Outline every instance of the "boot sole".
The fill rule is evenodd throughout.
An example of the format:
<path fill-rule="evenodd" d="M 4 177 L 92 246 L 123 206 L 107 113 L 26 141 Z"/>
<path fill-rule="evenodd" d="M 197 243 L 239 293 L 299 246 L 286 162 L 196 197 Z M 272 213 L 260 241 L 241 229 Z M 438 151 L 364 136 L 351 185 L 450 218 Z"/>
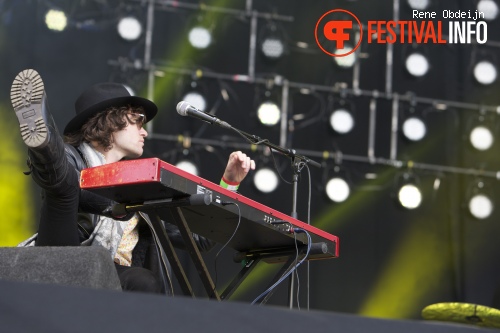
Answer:
<path fill-rule="evenodd" d="M 33 148 L 42 147 L 47 143 L 48 133 L 46 123 L 42 115 L 42 107 L 43 97 L 45 93 L 44 89 L 44 85 L 40 75 L 34 69 L 27 69 L 18 74 L 12 83 L 10 96 L 12 105 L 14 109 L 19 122 L 22 139 L 26 145 Z"/>

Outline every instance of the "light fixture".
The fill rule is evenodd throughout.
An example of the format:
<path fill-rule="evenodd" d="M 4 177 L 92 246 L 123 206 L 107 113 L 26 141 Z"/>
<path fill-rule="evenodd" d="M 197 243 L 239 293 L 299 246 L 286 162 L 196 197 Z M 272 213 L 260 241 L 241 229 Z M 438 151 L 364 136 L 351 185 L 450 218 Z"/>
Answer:
<path fill-rule="evenodd" d="M 121 38 L 127 41 L 132 41 L 136 40 L 141 36 L 142 32 L 142 25 L 140 21 L 134 16 L 125 16 L 120 19 L 117 26 L 117 30 Z"/>
<path fill-rule="evenodd" d="M 468 120 L 465 130 L 467 135 L 464 135 L 464 139 L 468 141 L 470 147 L 476 150 L 483 152 L 491 149 L 495 142 L 495 137 L 494 135 L 497 131 L 497 124 L 496 115 L 483 109 L 477 111 L 474 111 L 479 113 L 477 114 L 473 113 Z"/>
<path fill-rule="evenodd" d="M 268 59 L 273 60 L 277 60 L 281 58 L 286 53 L 285 35 L 283 30 L 279 24 L 273 21 L 268 21 L 266 25 L 265 24 L 259 33 L 258 42 L 259 48 L 262 54 Z"/>
<path fill-rule="evenodd" d="M 415 175 L 411 169 L 409 170 L 398 174 L 395 183 L 394 183 L 397 195 L 397 199 L 399 203 L 403 208 L 411 210 L 417 208 L 421 205 L 423 197 L 420 187 L 420 183 L 419 178 Z M 410 161 L 407 165 L 411 165 L 414 163 Z"/>
<path fill-rule="evenodd" d="M 265 101 L 258 106 L 257 112 L 257 116 L 260 122 L 264 125 L 268 126 L 272 126 L 276 125 L 279 121 L 281 117 L 281 113 L 280 109 L 277 104 L 271 101 Z"/>
<path fill-rule="evenodd" d="M 354 125 L 354 118 L 351 112 L 344 108 L 340 108 L 333 111 L 330 115 L 329 121 L 331 127 L 336 133 L 343 134 L 347 134 L 353 129 Z"/>
<path fill-rule="evenodd" d="M 176 163 L 175 166 L 180 169 L 197 176 L 199 175 L 199 171 L 198 168 L 195 163 L 190 160 L 186 159 L 183 159 Z"/>
<path fill-rule="evenodd" d="M 427 9 L 430 3 L 430 0 L 408 0 L 407 2 L 412 9 L 423 10 Z"/>
<path fill-rule="evenodd" d="M 202 94 L 197 91 L 189 91 L 183 96 L 182 100 L 202 111 L 205 111 L 207 108 L 207 102 L 205 98 Z"/>
<path fill-rule="evenodd" d="M 177 83 L 178 99 L 186 102 L 190 105 L 204 112 L 209 112 L 213 104 L 213 100 L 209 100 L 210 92 L 210 88 L 207 81 L 203 79 L 203 72 L 200 70 L 195 70 L 190 77 L 179 77 Z"/>
<path fill-rule="evenodd" d="M 493 145 L 494 139 L 492 132 L 486 125 L 480 125 L 473 128 L 470 133 L 469 138 L 470 142 L 474 148 L 478 150 L 483 151 L 487 150 Z"/>
<path fill-rule="evenodd" d="M 258 121 L 263 125 L 268 127 L 272 127 L 279 123 L 281 119 L 281 110 L 279 102 L 280 98 L 279 91 L 275 87 L 276 83 L 275 79 L 271 78 L 267 81 L 264 89 L 257 87 L 255 91 L 254 105 L 255 115 Z"/>
<path fill-rule="evenodd" d="M 477 194 L 470 198 L 468 207 L 470 212 L 475 218 L 480 219 L 484 219 L 490 216 L 493 210 L 493 204 L 491 199 L 487 196 L 483 194 Z"/>
<path fill-rule="evenodd" d="M 268 58 L 273 59 L 277 59 L 281 57 L 283 55 L 284 51 L 284 44 L 282 40 L 276 38 L 270 37 L 266 37 L 263 41 L 261 45 L 261 50 L 264 55 Z"/>
<path fill-rule="evenodd" d="M 495 1 L 491 0 L 480 0 L 477 5 L 477 8 L 478 12 L 484 13 L 484 19 L 490 21 L 495 19 L 498 15 L 499 10 L 498 6 Z"/>
<path fill-rule="evenodd" d="M 407 70 L 411 75 L 417 77 L 421 77 L 428 73 L 429 68 L 430 68 L 428 59 L 421 53 L 415 52 L 416 53 L 411 53 L 406 59 L 405 65 Z"/>
<path fill-rule="evenodd" d="M 485 60 L 480 60 L 482 61 L 477 62 L 475 66 L 473 71 L 475 79 L 481 84 L 486 85 L 492 84 L 497 78 L 497 70 L 494 64 L 489 61 Z"/>
<path fill-rule="evenodd" d="M 45 21 L 46 25 L 50 30 L 59 32 L 64 31 L 67 26 L 68 20 L 66 15 L 64 11 L 55 9 L 51 9 L 46 12 L 45 19 Z"/>
<path fill-rule="evenodd" d="M 409 140 L 414 141 L 419 141 L 425 137 L 427 129 L 425 123 L 419 118 L 414 116 L 410 116 L 403 122 L 402 127 L 402 132 L 405 137 Z"/>
<path fill-rule="evenodd" d="M 419 188 L 414 184 L 406 184 L 401 186 L 398 192 L 398 199 L 401 205 L 405 208 L 410 209 L 414 209 L 419 207 L 421 203 L 422 199 L 422 194 Z"/>
<path fill-rule="evenodd" d="M 338 56 L 332 57 L 334 61 L 339 67 L 344 68 L 349 68 L 353 67 L 357 59 L 356 52 L 353 52 L 345 56 Z M 345 44 L 343 50 L 342 48 L 342 52 L 338 52 L 334 54 L 345 54 L 351 52 L 353 49 L 353 47 L 347 44 Z"/>
<path fill-rule="evenodd" d="M 189 31 L 188 36 L 189 43 L 195 48 L 198 49 L 205 49 L 212 44 L 212 35 L 209 29 L 206 27 L 200 25 L 196 26 L 195 26 Z"/>
<path fill-rule="evenodd" d="M 340 177 L 333 177 L 335 178 L 330 178 L 327 182 L 325 187 L 325 191 L 327 196 L 331 201 L 339 203 L 345 201 L 349 197 L 350 193 L 350 188 L 346 180 Z"/>
<path fill-rule="evenodd" d="M 339 152 L 335 154 L 335 161 L 333 166 L 330 166 L 324 161 L 322 166 L 323 172 L 321 184 L 319 190 L 323 191 L 326 196 L 331 202 L 338 203 L 344 202 L 350 196 L 351 190 L 351 184 L 349 172 L 341 165 L 342 160 L 341 159 L 342 154 Z"/>
<path fill-rule="evenodd" d="M 179 148 L 172 151 L 174 155 L 170 159 L 175 166 L 180 169 L 194 175 L 199 176 L 199 165 L 201 165 L 198 155 L 196 151 L 191 149 L 191 137 L 182 137 L 182 148 Z"/>
<path fill-rule="evenodd" d="M 477 219 L 486 219 L 492 214 L 494 207 L 490 192 L 485 183 L 480 179 L 474 181 L 469 188 L 468 203 L 468 208 L 471 215 Z"/>
<path fill-rule="evenodd" d="M 261 192 L 264 193 L 270 193 L 276 190 L 278 183 L 278 176 L 275 171 L 267 167 L 258 169 L 255 173 L 253 179 L 255 187 Z"/>

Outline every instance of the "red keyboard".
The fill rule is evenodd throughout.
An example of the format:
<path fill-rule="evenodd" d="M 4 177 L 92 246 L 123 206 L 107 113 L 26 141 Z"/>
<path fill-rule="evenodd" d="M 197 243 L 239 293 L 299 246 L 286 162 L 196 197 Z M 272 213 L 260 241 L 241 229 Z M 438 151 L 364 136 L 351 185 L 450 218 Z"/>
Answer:
<path fill-rule="evenodd" d="M 167 199 L 181 199 L 194 194 L 209 194 L 210 200 L 208 205 L 185 206 L 181 208 L 191 231 L 223 244 L 231 238 L 241 215 L 241 219 L 238 230 L 228 245 L 238 251 L 246 253 L 254 251 L 288 249 L 295 247 L 295 238 L 302 245 L 308 245 L 307 236 L 303 233 L 294 233 L 294 227 L 308 231 L 313 244 L 321 244 L 321 251 L 314 251 L 308 259 L 325 259 L 339 257 L 339 240 L 337 236 L 328 233 L 234 192 L 230 191 L 200 177 L 193 175 L 157 158 L 149 158 L 117 162 L 81 171 L 80 187 L 127 205 L 151 203 Z M 163 220 L 169 220 L 169 210 L 160 208 L 154 211 L 159 214 Z"/>

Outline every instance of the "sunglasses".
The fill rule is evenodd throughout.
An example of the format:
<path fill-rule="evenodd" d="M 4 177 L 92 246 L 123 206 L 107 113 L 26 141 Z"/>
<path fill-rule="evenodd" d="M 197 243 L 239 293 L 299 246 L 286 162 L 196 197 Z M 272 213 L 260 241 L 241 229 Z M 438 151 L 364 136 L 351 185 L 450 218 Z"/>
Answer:
<path fill-rule="evenodd" d="M 137 124 L 140 126 L 141 126 L 146 122 L 146 118 L 145 114 L 135 113 L 130 113 L 126 115 L 128 116 L 127 117 L 132 123 Z"/>

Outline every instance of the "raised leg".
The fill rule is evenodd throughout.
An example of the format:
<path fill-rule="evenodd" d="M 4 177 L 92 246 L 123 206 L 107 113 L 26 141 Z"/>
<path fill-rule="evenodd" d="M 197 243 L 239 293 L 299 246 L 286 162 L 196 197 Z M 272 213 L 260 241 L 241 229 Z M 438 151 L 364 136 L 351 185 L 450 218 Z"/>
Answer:
<path fill-rule="evenodd" d="M 21 136 L 28 148 L 29 164 L 33 180 L 44 189 L 44 197 L 42 203 L 37 245 L 63 246 L 68 245 L 78 245 L 79 241 L 77 225 L 77 218 L 79 199 L 79 185 L 77 172 L 68 161 L 65 152 L 63 140 L 58 132 L 49 110 L 43 82 L 40 76 L 35 70 L 28 69 L 19 73 L 14 80 L 11 89 L 11 101 L 20 125 Z"/>

